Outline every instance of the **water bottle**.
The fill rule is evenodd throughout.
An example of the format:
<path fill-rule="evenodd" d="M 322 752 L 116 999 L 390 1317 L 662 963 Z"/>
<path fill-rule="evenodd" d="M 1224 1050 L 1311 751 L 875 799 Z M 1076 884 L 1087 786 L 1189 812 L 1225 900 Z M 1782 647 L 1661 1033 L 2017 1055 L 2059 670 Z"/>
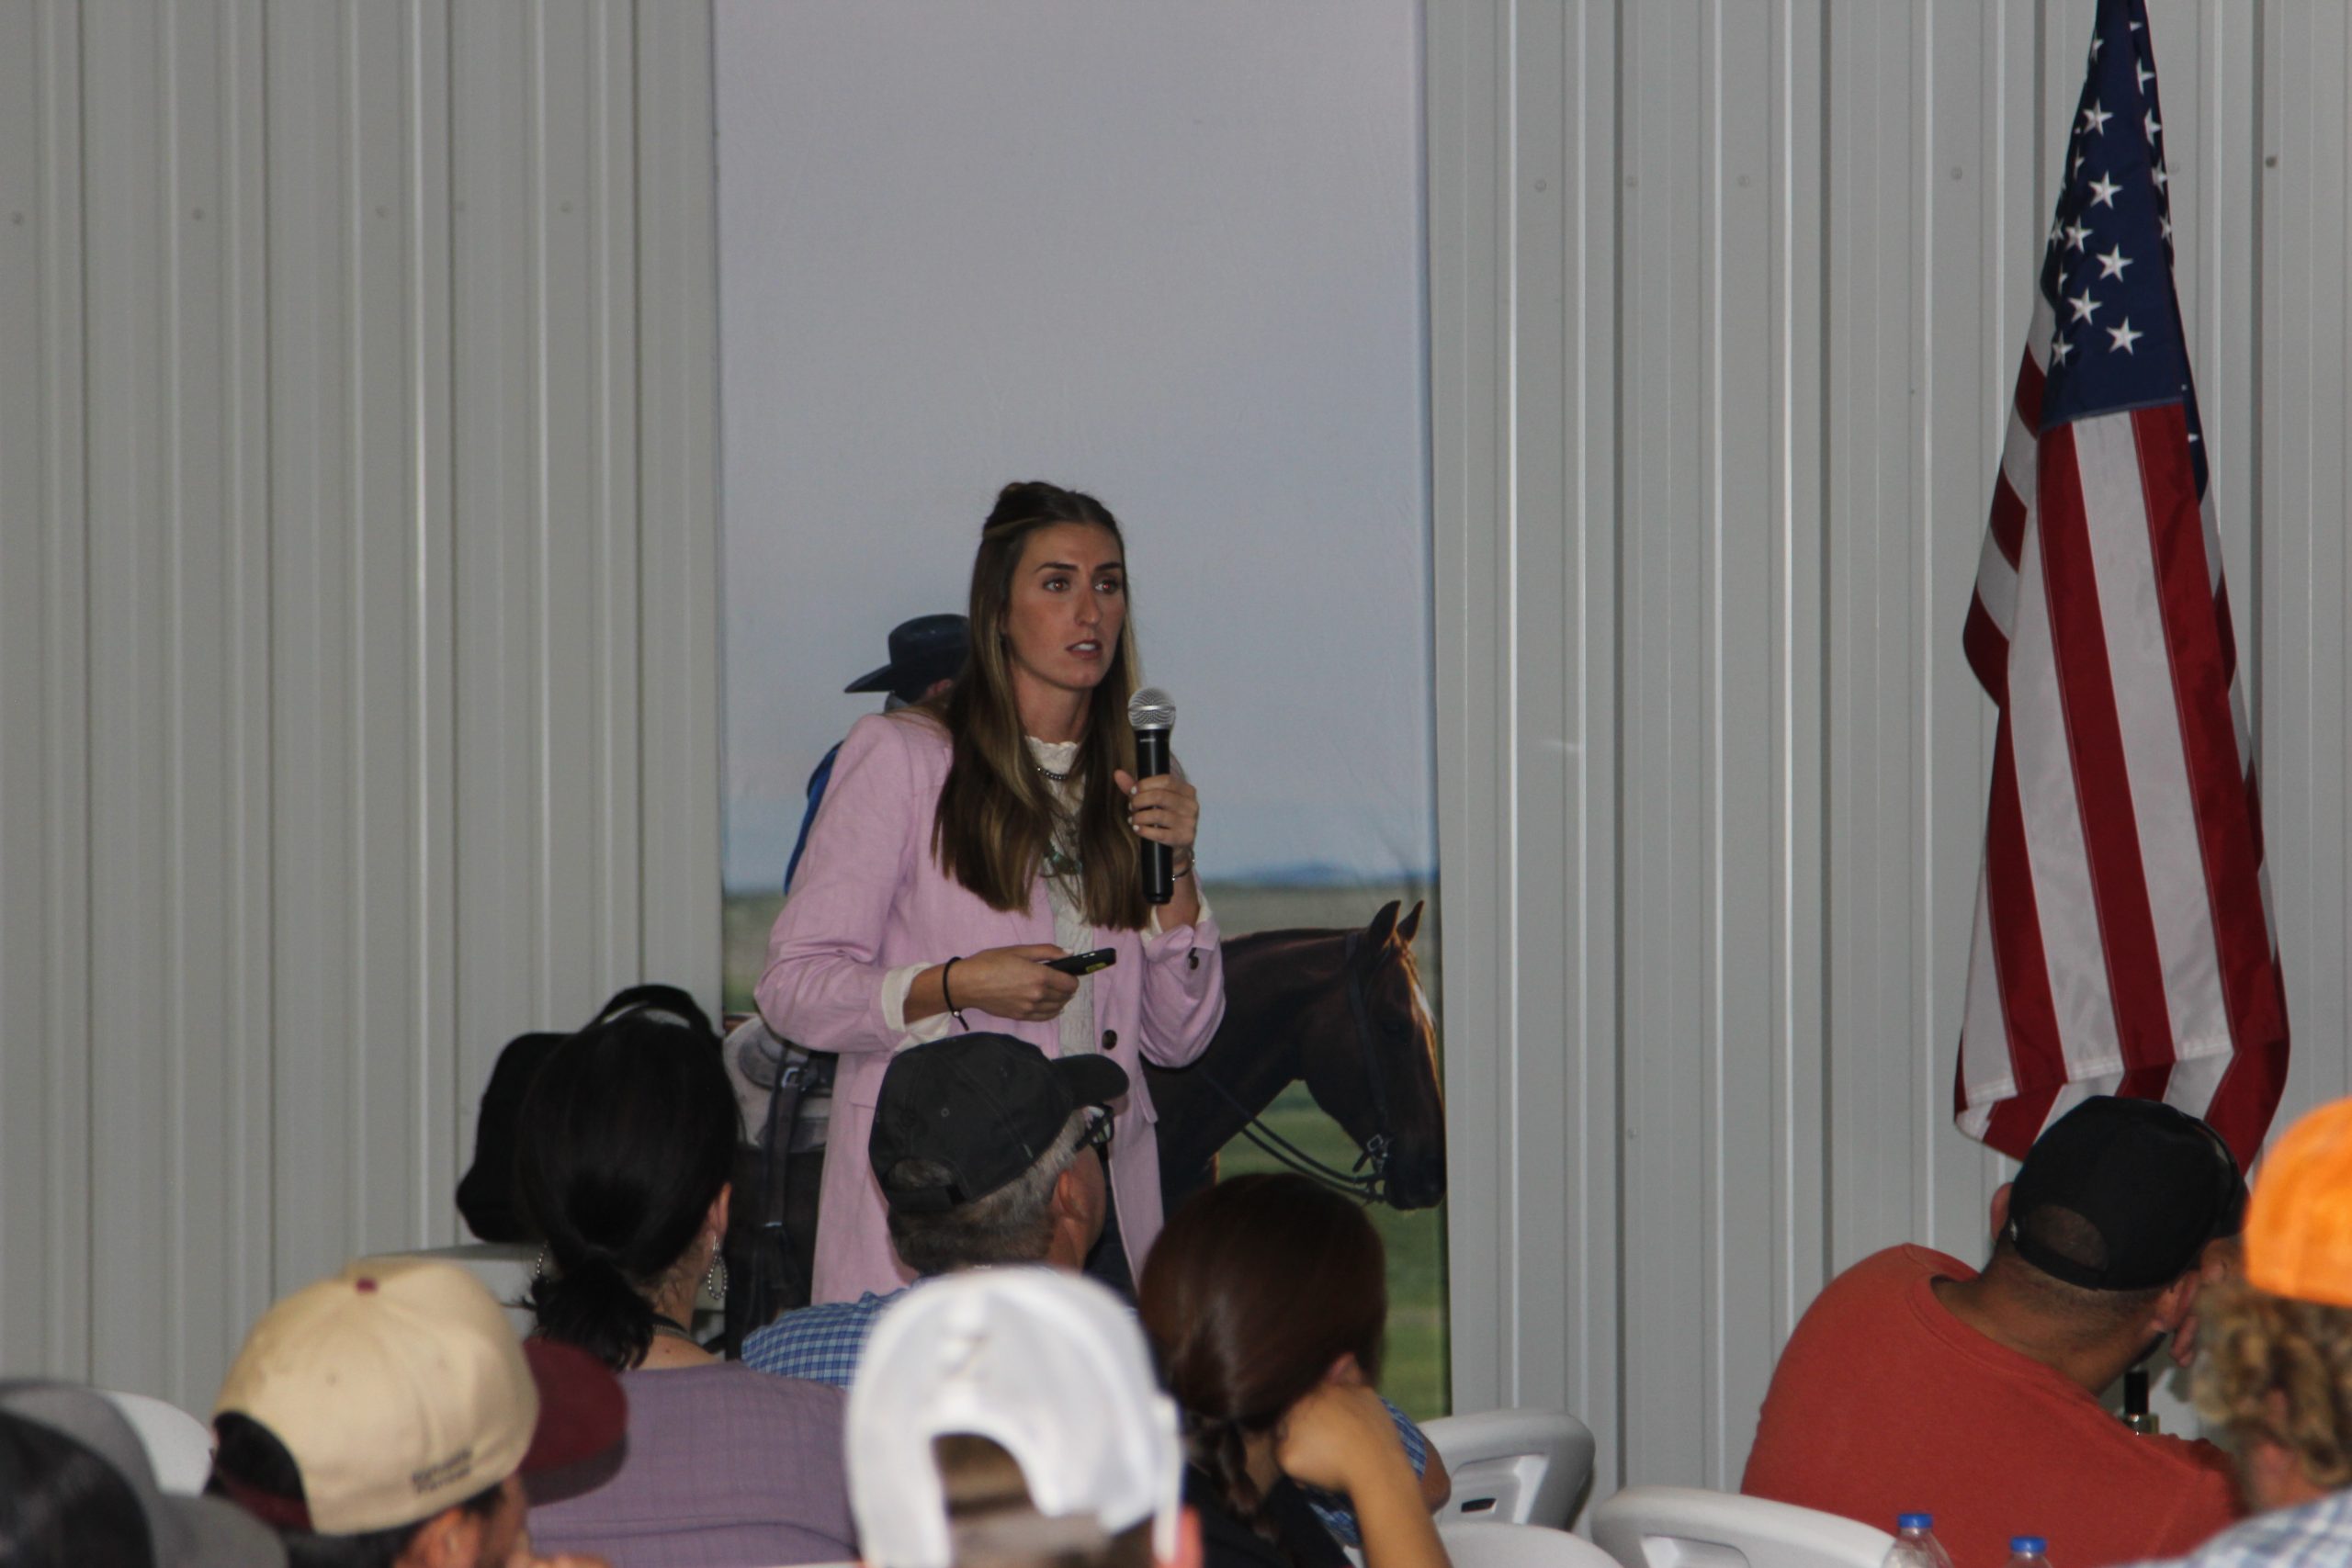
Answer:
<path fill-rule="evenodd" d="M 1886 1557 L 1884 1568 L 1954 1568 L 1953 1560 L 1933 1532 L 1933 1517 L 1926 1512 L 1906 1512 L 1898 1516 L 1896 1538 Z"/>
<path fill-rule="evenodd" d="M 2045 1538 L 2030 1536 L 2013 1537 L 2010 1542 L 2011 1556 L 2008 1561 L 2008 1568 L 2051 1568 L 2046 1555 L 2047 1542 Z"/>

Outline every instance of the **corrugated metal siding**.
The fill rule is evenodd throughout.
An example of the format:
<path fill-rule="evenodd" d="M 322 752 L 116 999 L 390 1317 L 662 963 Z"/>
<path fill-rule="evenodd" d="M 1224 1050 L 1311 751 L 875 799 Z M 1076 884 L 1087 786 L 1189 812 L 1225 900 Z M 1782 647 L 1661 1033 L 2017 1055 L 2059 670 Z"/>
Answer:
<path fill-rule="evenodd" d="M 0 1369 L 84 1376 L 204 1407 L 243 1327 L 274 1293 L 365 1251 L 456 1239 L 451 1188 L 470 1149 L 473 1101 L 500 1044 L 522 1029 L 573 1024 L 616 986 L 656 976 L 716 997 L 718 941 L 711 119 L 707 8 L 676 4 L 92 4 L 0 3 Z"/>
<path fill-rule="evenodd" d="M 1949 1103 L 1993 724 L 1958 648 L 2059 151 L 2080 84 L 2091 0 L 1874 6 L 1657 0 L 1448 0 L 1427 10 L 1441 792 L 1453 1171 L 1451 1232 L 1456 1405 L 1563 1403 L 1602 1435 L 1601 1494 L 1626 1481 L 1736 1485 L 1778 1346 L 1828 1275 L 1882 1245 L 1914 1238 L 1976 1257 L 2001 1164 L 1951 1130 Z M 2337 9 L 2177 1 L 2152 6 L 2182 245 L 2179 266 L 2244 648 L 2256 654 L 2272 861 L 2298 1035 L 2288 1112 L 2346 1089 L 2346 682 L 2347 24 Z"/>

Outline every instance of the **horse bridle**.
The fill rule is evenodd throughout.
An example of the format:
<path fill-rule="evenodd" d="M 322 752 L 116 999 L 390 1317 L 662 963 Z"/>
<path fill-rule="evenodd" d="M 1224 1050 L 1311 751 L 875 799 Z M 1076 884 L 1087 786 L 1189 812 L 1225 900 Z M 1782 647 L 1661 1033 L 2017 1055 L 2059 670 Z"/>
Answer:
<path fill-rule="evenodd" d="M 1374 1131 L 1363 1143 L 1352 1170 L 1343 1172 L 1314 1157 L 1264 1123 L 1260 1113 L 1253 1113 L 1215 1077 L 1203 1070 L 1202 1080 L 1233 1109 L 1245 1114 L 1241 1134 L 1279 1165 L 1368 1204 L 1386 1200 L 1392 1149 L 1389 1108 L 1363 985 L 1354 962 L 1364 932 L 1351 929 L 1343 942 L 1342 965 L 1354 1032 L 1367 1074 L 1374 1111 Z"/>

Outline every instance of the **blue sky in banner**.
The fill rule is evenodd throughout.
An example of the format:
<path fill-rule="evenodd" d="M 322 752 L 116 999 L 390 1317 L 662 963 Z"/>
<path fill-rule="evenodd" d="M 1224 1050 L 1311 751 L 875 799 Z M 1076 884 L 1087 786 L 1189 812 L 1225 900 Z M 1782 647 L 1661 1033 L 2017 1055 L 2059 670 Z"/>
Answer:
<path fill-rule="evenodd" d="M 1096 492 L 1125 524 L 1147 675 L 1178 700 L 1177 750 L 1204 790 L 1204 868 L 1220 880 L 1385 880 L 1434 868 L 1418 8 L 1408 0 L 1187 0 L 1115 6 L 1087 0 L 719 0 L 718 34 L 728 886 L 773 888 L 789 853 L 808 769 L 873 701 L 839 689 L 883 659 L 888 627 L 922 612 L 959 608 L 977 526 L 1002 481 L 1040 477 Z"/>

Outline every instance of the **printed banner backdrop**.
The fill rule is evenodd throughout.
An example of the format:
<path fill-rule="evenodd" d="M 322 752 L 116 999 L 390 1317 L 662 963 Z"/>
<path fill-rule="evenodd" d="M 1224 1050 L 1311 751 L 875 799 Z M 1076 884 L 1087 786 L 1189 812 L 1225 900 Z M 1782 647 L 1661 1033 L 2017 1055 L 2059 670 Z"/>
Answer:
<path fill-rule="evenodd" d="M 1042 478 L 1095 493 L 1122 519 L 1146 676 L 1177 699 L 1176 751 L 1203 793 L 1202 865 L 1225 931 L 1363 924 L 1388 897 L 1431 899 L 1416 943 L 1431 1006 L 1438 1002 L 1419 8 L 1407 0 L 1328 0 L 1272 9 L 1234 0 L 1106 9 L 1080 0 L 803 0 L 789 6 L 720 0 L 718 12 L 729 1006 L 746 1005 L 815 764 L 875 699 L 841 689 L 885 660 L 888 629 L 914 615 L 960 609 L 979 524 L 1004 481 Z M 1442 1227 L 1430 1212 L 1385 1216 L 1396 1305 L 1392 1392 L 1419 1411 L 1443 1406 Z M 1275 1123 L 1345 1166 L 1355 1150 L 1296 1089 L 1276 1108 Z M 1237 1150 L 1224 1169 L 1255 1168 L 1255 1151 Z"/>

